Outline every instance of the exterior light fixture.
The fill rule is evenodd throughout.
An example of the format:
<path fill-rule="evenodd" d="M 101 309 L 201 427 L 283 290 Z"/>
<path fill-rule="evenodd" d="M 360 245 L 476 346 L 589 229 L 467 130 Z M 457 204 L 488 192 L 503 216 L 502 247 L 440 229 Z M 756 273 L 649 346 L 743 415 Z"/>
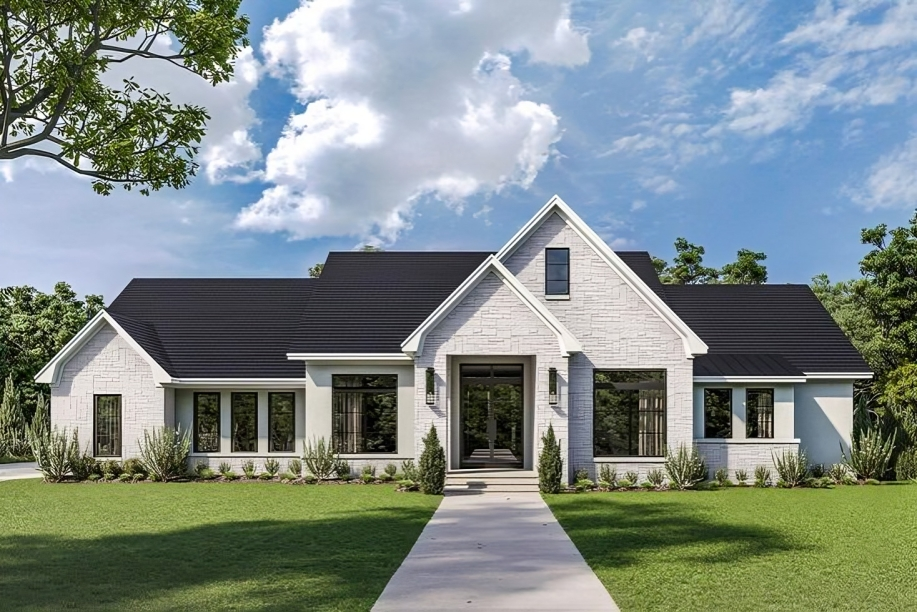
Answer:
<path fill-rule="evenodd" d="M 435 381 L 435 372 L 434 368 L 430 367 L 426 369 L 426 377 L 425 381 L 426 391 L 426 404 L 431 405 L 435 403 L 436 396 Z"/>
<path fill-rule="evenodd" d="M 552 367 L 548 371 L 548 398 L 549 404 L 554 405 L 558 403 L 557 369 Z"/>

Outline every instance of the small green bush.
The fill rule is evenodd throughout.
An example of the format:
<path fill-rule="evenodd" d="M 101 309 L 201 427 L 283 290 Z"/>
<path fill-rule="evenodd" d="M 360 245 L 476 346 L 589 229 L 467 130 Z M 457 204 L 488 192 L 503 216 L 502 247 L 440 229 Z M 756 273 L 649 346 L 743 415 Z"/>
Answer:
<path fill-rule="evenodd" d="M 656 488 L 653 484 L 648 481 L 644 481 L 644 482 L 640 484 L 640 488 L 644 489 L 645 490 L 655 490 Z"/>
<path fill-rule="evenodd" d="M 267 472 L 263 472 L 257 477 L 261 480 L 265 480 L 265 481 L 269 480 L 273 480 L 275 476 L 270 474 Z"/>
<path fill-rule="evenodd" d="M 627 489 L 631 488 L 634 484 L 633 482 L 625 478 L 617 481 L 616 486 L 620 489 Z"/>
<path fill-rule="evenodd" d="M 872 478 L 868 478 L 863 481 L 864 486 L 865 485 L 879 485 L 882 483 L 877 479 Z"/>
<path fill-rule="evenodd" d="M 764 488 L 768 487 L 771 480 L 771 474 L 770 469 L 765 466 L 757 466 L 754 473 L 755 479 L 754 486 L 760 488 Z"/>
<path fill-rule="evenodd" d="M 445 483 L 446 463 L 444 450 L 439 440 L 435 426 L 431 425 L 430 430 L 423 440 L 424 446 L 419 465 L 420 481 L 420 489 L 424 494 L 443 495 Z"/>
<path fill-rule="evenodd" d="M 365 484 L 370 484 L 374 483 L 376 479 L 374 475 L 369 473 L 361 473 L 360 480 Z"/>
<path fill-rule="evenodd" d="M 242 470 L 244 475 L 246 479 L 252 479 L 256 478 L 256 468 L 255 464 L 253 460 L 247 460 L 242 463 Z"/>
<path fill-rule="evenodd" d="M 361 471 L 361 475 L 370 475 L 375 477 L 376 473 L 376 466 L 373 464 L 367 464 L 362 467 Z"/>
<path fill-rule="evenodd" d="M 634 484 L 639 483 L 639 472 L 633 470 L 625 472 L 625 479 L 629 481 Z"/>
<path fill-rule="evenodd" d="M 132 475 L 125 472 L 123 472 L 118 476 L 118 480 L 122 482 L 130 482 L 132 479 Z"/>
<path fill-rule="evenodd" d="M 230 470 L 222 474 L 222 477 L 227 481 L 233 481 L 239 479 L 239 477 L 234 471 Z"/>
<path fill-rule="evenodd" d="M 612 488 L 617 480 L 617 474 L 616 470 L 612 468 L 609 464 L 602 464 L 600 467 L 598 477 L 599 475 L 599 480 L 608 483 L 609 486 L 606 488 Z"/>
<path fill-rule="evenodd" d="M 103 469 L 105 464 L 99 464 L 91 454 L 87 451 L 81 454 L 77 451 L 70 456 L 69 462 L 71 475 L 77 480 L 86 480 L 92 473 L 107 473 L 115 477 L 119 476 L 120 472 L 107 471 Z M 71 447 L 71 450 L 78 448 L 74 442 Z M 117 462 L 112 463 L 117 464 Z"/>
<path fill-rule="evenodd" d="M 280 462 L 273 458 L 269 458 L 264 461 L 264 470 L 271 478 L 275 477 L 278 473 L 280 469 Z"/>
<path fill-rule="evenodd" d="M 70 471 L 71 439 L 66 429 L 49 431 L 45 430 L 37 431 L 29 430 L 29 442 L 34 456 L 45 481 L 50 482 L 62 482 Z"/>
<path fill-rule="evenodd" d="M 419 491 L 419 485 L 415 481 L 408 479 L 404 479 L 399 481 L 398 480 L 398 484 L 397 491 Z"/>
<path fill-rule="evenodd" d="M 338 458 L 335 465 L 334 472 L 337 477 L 342 480 L 348 481 L 352 479 L 352 472 L 350 464 L 347 460 Z"/>
<path fill-rule="evenodd" d="M 137 458 L 129 458 L 123 462 L 122 466 L 123 472 L 133 476 L 137 474 L 146 474 L 142 462 Z"/>
<path fill-rule="evenodd" d="M 824 465 L 820 463 L 809 465 L 809 473 L 812 478 L 819 479 L 823 478 L 826 474 L 826 470 Z"/>
<path fill-rule="evenodd" d="M 384 468 L 384 472 L 393 478 L 397 472 L 397 467 L 396 465 L 392 463 L 388 463 Z"/>
<path fill-rule="evenodd" d="M 541 492 L 551 494 L 560 492 L 563 479 L 563 463 L 560 444 L 556 438 L 553 425 L 549 424 L 548 429 L 542 437 L 542 447 L 539 457 L 538 464 L 539 488 Z"/>
<path fill-rule="evenodd" d="M 900 452 L 896 461 L 895 468 L 896 479 L 900 481 L 917 480 L 917 446 L 912 446 Z"/>
<path fill-rule="evenodd" d="M 714 473 L 714 480 L 718 486 L 729 486 L 725 483 L 729 482 L 730 486 L 732 484 L 728 478 L 728 470 L 725 468 L 719 468 Z"/>
<path fill-rule="evenodd" d="M 208 463 L 205 461 L 197 461 L 193 469 L 194 474 L 197 478 L 201 478 L 201 475 L 204 471 L 209 469 Z"/>
<path fill-rule="evenodd" d="M 575 489 L 577 492 L 581 492 L 594 489 L 596 484 L 591 480 L 586 478 L 575 481 Z"/>
<path fill-rule="evenodd" d="M 306 484 L 315 484 L 318 482 L 318 478 L 315 475 L 311 474 L 306 474 L 303 478 L 303 482 Z"/>
<path fill-rule="evenodd" d="M 855 480 L 846 464 L 842 463 L 836 463 L 831 466 L 828 471 L 828 476 L 834 484 L 852 484 Z"/>
<path fill-rule="evenodd" d="M 226 461 L 222 461 L 219 465 L 218 470 L 221 476 L 225 477 L 228 473 L 232 472 L 232 468 L 231 463 Z"/>
<path fill-rule="evenodd" d="M 338 456 L 334 449 L 332 444 L 323 437 L 307 441 L 303 461 L 307 470 L 319 480 L 327 480 L 336 472 L 336 468 L 338 464 Z"/>
<path fill-rule="evenodd" d="M 736 480 L 737 486 L 746 486 L 748 478 L 748 474 L 746 470 L 742 469 L 737 469 L 734 473 Z"/>
<path fill-rule="evenodd" d="M 288 471 L 292 474 L 297 478 L 301 477 L 302 473 L 302 460 L 295 458 L 288 461 Z"/>
<path fill-rule="evenodd" d="M 665 475 L 663 471 L 657 468 L 654 468 L 648 472 L 647 477 L 647 481 L 653 488 L 657 489 L 661 489 L 664 485 L 665 479 Z"/>
<path fill-rule="evenodd" d="M 886 471 L 894 450 L 895 433 L 886 438 L 879 427 L 870 426 L 867 430 L 853 437 L 849 458 L 844 451 L 842 444 L 841 448 L 843 461 L 858 479 L 877 479 L 882 477 Z"/>
<path fill-rule="evenodd" d="M 577 482 L 584 480 L 589 480 L 589 473 L 588 469 L 584 467 L 581 467 L 574 471 L 574 481 Z"/>
<path fill-rule="evenodd" d="M 140 482 L 146 479 L 146 475 L 144 473 L 140 472 L 136 472 L 131 475 L 131 481 L 134 483 Z"/>
<path fill-rule="evenodd" d="M 808 474 L 808 466 L 806 453 L 801 449 L 796 451 L 785 449 L 779 455 L 772 453 L 773 460 L 776 472 L 778 476 L 778 486 L 781 486 L 781 481 L 784 488 L 792 488 L 803 484 Z"/>
<path fill-rule="evenodd" d="M 607 481 L 603 480 L 599 480 L 595 483 L 597 488 L 602 491 L 609 491 L 613 489 L 614 485 Z"/>
<path fill-rule="evenodd" d="M 349 482 L 353 480 L 354 479 L 354 475 L 353 473 L 348 471 L 343 473 L 339 475 L 339 479 L 344 482 Z"/>
<path fill-rule="evenodd" d="M 665 460 L 665 469 L 669 479 L 670 487 L 683 490 L 693 488 L 699 483 L 704 481 L 707 477 L 707 466 L 699 454 L 696 446 L 688 447 L 682 443 L 676 452 L 667 449 Z"/>
<path fill-rule="evenodd" d="M 102 473 L 107 473 L 111 474 L 117 478 L 124 472 L 123 468 L 120 462 L 116 460 L 107 460 L 102 462 L 101 469 Z"/>
<path fill-rule="evenodd" d="M 387 472 L 383 472 L 383 473 L 379 475 L 378 479 L 382 482 L 390 482 L 394 480 L 394 479 L 393 475 Z"/>
<path fill-rule="evenodd" d="M 99 481 L 102 477 L 99 473 L 93 473 L 88 476 L 87 480 L 91 482 L 95 482 Z"/>
<path fill-rule="evenodd" d="M 285 472 L 280 474 L 280 481 L 283 482 L 289 482 L 294 480 L 298 477 L 293 474 L 294 473 L 289 472 Z"/>
<path fill-rule="evenodd" d="M 187 460 L 191 449 L 191 439 L 188 432 L 183 432 L 179 429 L 165 427 L 144 432 L 144 439 L 141 445 L 140 459 L 147 473 L 151 478 L 155 476 L 158 480 L 165 481 L 185 475 L 186 471 Z"/>
<path fill-rule="evenodd" d="M 404 480 L 409 480 L 415 482 L 419 481 L 419 471 L 413 459 L 409 459 L 402 461 L 402 472 L 404 476 Z"/>

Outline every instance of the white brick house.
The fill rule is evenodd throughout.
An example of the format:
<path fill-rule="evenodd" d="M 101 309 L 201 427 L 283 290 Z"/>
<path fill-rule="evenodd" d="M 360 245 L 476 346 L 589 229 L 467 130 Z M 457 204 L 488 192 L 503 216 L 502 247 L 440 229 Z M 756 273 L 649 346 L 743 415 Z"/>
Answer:
<path fill-rule="evenodd" d="M 613 252 L 560 198 L 554 197 L 498 253 L 331 253 L 319 279 L 136 279 L 35 377 L 52 386 L 51 424 L 79 430 L 81 442 L 99 457 L 136 457 L 145 430 L 169 425 L 192 431 L 192 462 L 217 463 L 301 457 L 306 440 L 328 438 L 352 465 L 398 463 L 419 456 L 422 436 L 435 424 L 446 449 L 450 474 L 533 474 L 542 435 L 551 423 L 564 449 L 567 472 L 611 463 L 619 473 L 661 468 L 666 449 L 696 443 L 711 468 L 753 469 L 772 462 L 772 453 L 804 447 L 813 463 L 833 463 L 850 444 L 854 380 L 872 376 L 863 360 L 806 285 L 710 286 L 663 286 L 646 252 Z"/>

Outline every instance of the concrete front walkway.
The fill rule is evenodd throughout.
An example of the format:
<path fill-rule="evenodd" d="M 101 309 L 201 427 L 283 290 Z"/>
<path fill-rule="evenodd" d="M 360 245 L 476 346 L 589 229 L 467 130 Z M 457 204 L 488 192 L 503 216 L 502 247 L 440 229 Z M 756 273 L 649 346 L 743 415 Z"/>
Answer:
<path fill-rule="evenodd" d="M 12 463 L 8 464 L 0 464 L 0 481 L 30 478 L 40 478 L 41 474 L 37 469 L 37 463 Z"/>
<path fill-rule="evenodd" d="M 594 612 L 617 611 L 617 606 L 570 540 L 538 493 L 485 493 L 487 494 L 446 496 L 409 554 L 388 584 L 373 608 L 374 612 L 421 610 L 443 612 L 458 610 L 585 610 Z"/>

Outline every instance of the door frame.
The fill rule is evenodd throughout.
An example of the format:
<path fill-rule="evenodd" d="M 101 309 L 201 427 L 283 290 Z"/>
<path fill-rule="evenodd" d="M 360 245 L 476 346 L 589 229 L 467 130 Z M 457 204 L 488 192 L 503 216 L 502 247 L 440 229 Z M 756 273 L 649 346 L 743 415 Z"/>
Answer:
<path fill-rule="evenodd" d="M 536 361 L 534 356 L 526 355 L 448 355 L 447 360 L 449 399 L 447 410 L 447 420 L 450 433 L 447 440 L 447 471 L 485 471 L 489 468 L 461 468 L 461 437 L 460 364 L 523 364 L 523 466 L 520 470 L 534 470 L 534 385 L 537 377 L 535 369 Z M 509 470 L 518 470 L 521 468 L 505 468 Z"/>

